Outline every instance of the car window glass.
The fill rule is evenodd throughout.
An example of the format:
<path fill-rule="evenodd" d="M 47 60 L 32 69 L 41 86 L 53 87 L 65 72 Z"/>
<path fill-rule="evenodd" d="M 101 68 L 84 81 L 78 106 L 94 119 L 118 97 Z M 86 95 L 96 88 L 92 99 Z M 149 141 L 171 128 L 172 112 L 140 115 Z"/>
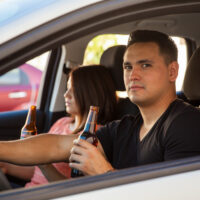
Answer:
<path fill-rule="evenodd" d="M 90 41 L 87 46 L 84 57 L 84 61 L 83 64 L 99 64 L 102 53 L 107 49 L 112 46 L 119 45 L 126 45 L 128 40 L 128 35 L 108 34 L 104 34 L 106 35 L 101 35 L 97 36 Z M 178 56 L 179 70 L 179 74 L 176 83 L 176 91 L 180 91 L 182 87 L 184 76 L 187 64 L 187 45 L 185 39 L 180 37 L 172 37 L 172 38 L 176 44 L 178 49 Z M 123 97 L 125 95 L 121 93 L 120 93 Z"/>
<path fill-rule="evenodd" d="M 23 64 L 16 68 L 11 70 L 4 74 L 0 76 L 0 96 L 1 94 L 0 103 L 0 112 L 9 111 L 28 109 L 30 105 L 36 105 L 37 103 L 37 97 L 40 84 L 40 79 L 41 81 L 42 74 L 47 64 L 49 52 L 47 52 Z"/>
<path fill-rule="evenodd" d="M 1 76 L 0 77 L 0 85 L 7 85 L 20 84 L 20 69 L 14 69 L 10 71 Z"/>

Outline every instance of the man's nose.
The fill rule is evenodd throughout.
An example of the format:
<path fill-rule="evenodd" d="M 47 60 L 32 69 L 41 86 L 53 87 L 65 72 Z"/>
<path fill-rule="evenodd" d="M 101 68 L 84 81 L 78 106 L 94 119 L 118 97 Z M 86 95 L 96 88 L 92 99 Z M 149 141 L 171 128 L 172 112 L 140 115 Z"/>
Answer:
<path fill-rule="evenodd" d="M 139 67 L 140 66 L 135 65 L 137 66 L 133 66 L 131 71 L 129 79 L 130 78 L 132 80 L 138 80 L 140 77 L 141 71 Z"/>

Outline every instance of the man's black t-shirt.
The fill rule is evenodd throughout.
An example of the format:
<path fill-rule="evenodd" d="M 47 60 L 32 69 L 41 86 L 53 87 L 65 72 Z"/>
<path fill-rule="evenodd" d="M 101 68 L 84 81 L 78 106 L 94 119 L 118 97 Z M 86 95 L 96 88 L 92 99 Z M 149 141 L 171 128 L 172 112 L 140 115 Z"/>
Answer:
<path fill-rule="evenodd" d="M 101 143 L 108 160 L 114 168 L 119 169 L 140 165 L 187 157 L 191 156 L 200 155 L 200 111 L 192 106 L 183 102 L 184 101 L 178 99 L 171 103 L 167 110 L 162 115 L 147 134 L 140 142 L 139 137 L 139 132 L 142 122 L 142 118 L 140 114 L 136 117 L 130 116 L 125 116 L 121 121 L 114 121 L 103 127 L 97 131 L 97 136 Z"/>

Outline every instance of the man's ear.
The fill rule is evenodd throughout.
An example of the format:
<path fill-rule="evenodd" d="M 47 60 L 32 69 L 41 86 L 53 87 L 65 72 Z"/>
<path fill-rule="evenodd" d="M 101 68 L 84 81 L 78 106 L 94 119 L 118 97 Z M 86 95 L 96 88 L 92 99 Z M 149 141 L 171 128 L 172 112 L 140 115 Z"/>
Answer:
<path fill-rule="evenodd" d="M 169 71 L 169 78 L 170 82 L 175 82 L 178 75 L 179 66 L 177 62 L 175 61 L 174 61 L 170 63 L 168 67 Z"/>

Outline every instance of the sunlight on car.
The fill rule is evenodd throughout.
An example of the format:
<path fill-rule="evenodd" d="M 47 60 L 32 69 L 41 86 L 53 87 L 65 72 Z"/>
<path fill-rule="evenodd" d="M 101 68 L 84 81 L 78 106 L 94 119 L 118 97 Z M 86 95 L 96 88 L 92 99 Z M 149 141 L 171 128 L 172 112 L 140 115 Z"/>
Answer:
<path fill-rule="evenodd" d="M 45 69 L 49 55 L 49 52 L 45 52 L 47 53 L 44 53 L 41 55 L 26 62 L 26 63 L 30 64 L 35 67 L 41 70 L 42 71 Z"/>

